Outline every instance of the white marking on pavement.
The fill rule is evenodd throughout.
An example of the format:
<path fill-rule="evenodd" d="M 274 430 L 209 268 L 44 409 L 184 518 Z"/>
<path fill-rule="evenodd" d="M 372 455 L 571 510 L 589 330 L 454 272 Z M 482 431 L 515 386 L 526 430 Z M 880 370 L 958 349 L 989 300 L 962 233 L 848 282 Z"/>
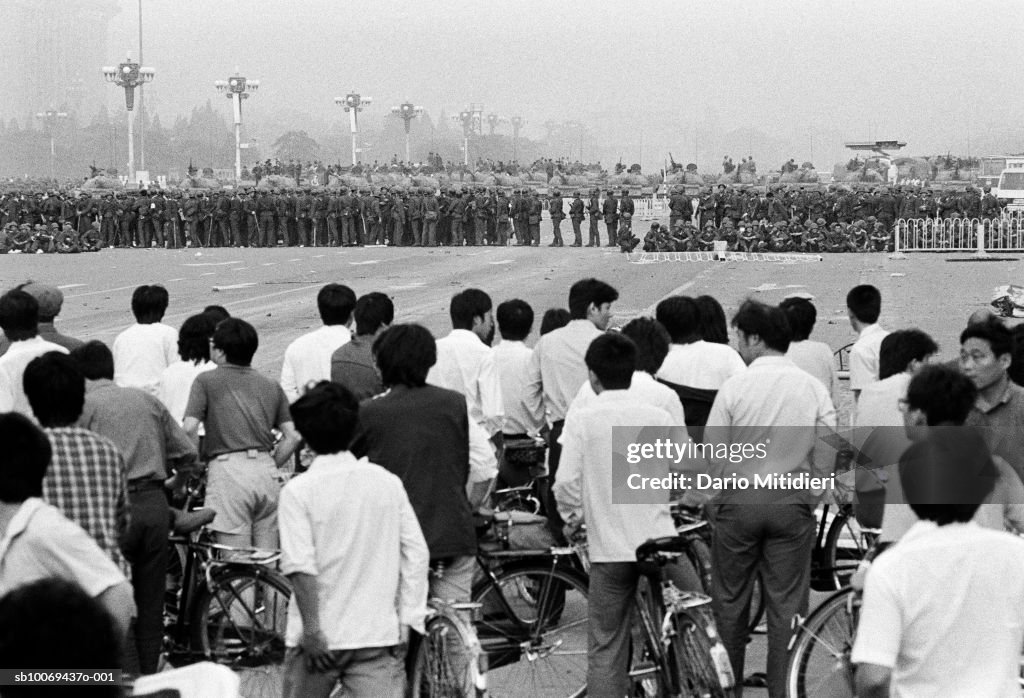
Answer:
<path fill-rule="evenodd" d="M 287 260 L 289 262 L 299 262 L 303 260 L 300 258 L 296 258 Z"/>
<path fill-rule="evenodd" d="M 66 299 L 83 297 L 107 293 L 130 289 L 134 289 L 138 287 L 137 283 L 136 285 L 125 286 L 108 289 L 77 294 L 66 296 Z"/>
<path fill-rule="evenodd" d="M 185 280 L 184 277 L 177 277 L 179 278 L 169 279 L 168 282 L 172 282 L 181 281 Z"/>
<path fill-rule="evenodd" d="M 88 284 L 67 284 L 65 285 L 61 285 L 56 288 L 60 289 L 60 290 L 73 288 L 86 286 Z"/>
<path fill-rule="evenodd" d="M 260 264 L 263 266 L 272 266 L 278 264 L 275 262 L 265 262 Z"/>
<path fill-rule="evenodd" d="M 764 283 L 758 287 L 750 287 L 750 290 L 757 292 L 763 292 L 781 290 L 793 288 L 806 288 L 806 285 L 788 285 L 782 286 L 770 283 Z"/>
<path fill-rule="evenodd" d="M 488 262 L 492 265 L 497 265 L 510 264 L 514 263 L 514 260 L 508 259 L 504 260 Z"/>
<path fill-rule="evenodd" d="M 183 263 L 183 266 L 191 267 L 214 266 L 224 266 L 228 265 L 237 264 L 241 262 L 241 260 L 232 260 L 234 261 L 216 262 L 186 263 Z"/>
<path fill-rule="evenodd" d="M 350 265 L 357 265 L 355 266 L 363 265 L 376 264 L 380 262 L 380 260 L 365 260 L 367 261 L 354 262 L 350 262 Z"/>
<path fill-rule="evenodd" d="M 200 275 L 202 277 L 206 276 L 215 275 L 215 272 L 207 272 Z"/>
<path fill-rule="evenodd" d="M 236 267 L 238 268 L 234 268 L 230 271 L 237 271 L 246 270 L 250 268 L 248 267 Z"/>
<path fill-rule="evenodd" d="M 237 284 L 220 286 L 216 286 L 212 287 L 212 291 L 223 291 L 241 289 L 257 285 L 255 282 L 250 282 L 248 283 L 241 283 Z"/>
<path fill-rule="evenodd" d="M 319 255 L 314 255 L 313 258 L 321 258 L 325 256 L 326 255 L 321 254 Z"/>
<path fill-rule="evenodd" d="M 419 283 L 415 283 L 403 285 L 397 285 L 388 287 L 388 290 L 393 291 L 397 291 L 410 290 L 422 287 L 427 284 L 420 282 Z"/>

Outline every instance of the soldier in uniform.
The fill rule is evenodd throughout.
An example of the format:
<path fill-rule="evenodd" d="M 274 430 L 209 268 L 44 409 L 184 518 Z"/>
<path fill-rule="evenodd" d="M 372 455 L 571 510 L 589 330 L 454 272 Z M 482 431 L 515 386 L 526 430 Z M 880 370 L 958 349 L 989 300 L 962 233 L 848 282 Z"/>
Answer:
<path fill-rule="evenodd" d="M 393 240 L 392 245 L 401 247 L 405 245 L 404 237 L 406 220 L 405 213 L 406 207 L 399 191 L 395 190 L 391 199 L 391 217 L 393 228 Z"/>
<path fill-rule="evenodd" d="M 489 222 L 494 218 L 493 202 L 484 189 L 480 188 L 476 196 L 474 213 L 475 217 L 474 226 L 474 240 L 476 245 L 483 245 L 485 242 L 485 236 L 488 231 Z"/>
<path fill-rule="evenodd" d="M 165 191 L 163 211 L 163 217 L 164 237 L 168 248 L 177 248 L 181 246 L 180 223 L 181 219 L 180 214 L 181 209 L 180 202 L 180 195 L 176 192 L 172 194 Z"/>
<path fill-rule="evenodd" d="M 151 203 L 148 190 L 141 190 L 135 200 L 134 207 L 139 245 L 144 248 L 150 248 L 153 240 L 152 233 Z"/>
<path fill-rule="evenodd" d="M 75 213 L 77 220 L 77 229 L 80 234 L 89 228 L 96 213 L 96 203 L 87 192 L 82 192 L 77 203 Z M 28 213 L 26 208 L 26 214 Z"/>
<path fill-rule="evenodd" d="M 984 194 L 981 199 L 980 205 L 981 213 L 981 217 L 985 219 L 991 219 L 1000 217 L 1000 208 L 998 200 L 991 192 L 991 186 L 984 186 Z"/>
<path fill-rule="evenodd" d="M 329 246 L 335 247 L 340 245 L 339 232 L 340 200 L 340 195 L 336 190 L 332 190 L 328 197 L 327 210 L 327 225 Z"/>
<path fill-rule="evenodd" d="M 312 228 L 314 233 L 312 242 L 313 246 L 323 246 L 327 244 L 328 240 L 327 211 L 329 201 L 329 197 L 326 190 L 321 189 L 314 193 L 313 197 L 311 210 Z M 353 240 L 356 236 L 353 232 Z"/>
<path fill-rule="evenodd" d="M 464 245 L 463 220 L 466 204 L 465 193 L 461 191 L 453 192 L 451 201 L 449 207 L 450 231 L 450 241 L 453 246 L 460 246 Z"/>
<path fill-rule="evenodd" d="M 276 231 L 278 240 L 285 246 L 294 246 L 296 238 L 296 198 L 290 190 L 281 190 L 274 201 L 274 206 L 276 218 Z"/>
<path fill-rule="evenodd" d="M 603 203 L 602 213 L 608 236 L 608 247 L 617 246 L 618 202 L 615 197 L 613 192 L 609 190 Z"/>
<path fill-rule="evenodd" d="M 516 192 L 518 196 L 513 200 L 512 207 L 512 213 L 515 224 L 515 232 L 518 246 L 526 246 L 530 245 L 529 221 L 529 211 L 530 205 L 526 195 L 527 189 L 521 189 Z"/>
<path fill-rule="evenodd" d="M 410 194 L 406 212 L 407 219 L 411 229 L 414 246 L 423 246 L 424 242 L 423 237 L 423 202 L 418 188 L 414 187 L 410 189 Z"/>
<path fill-rule="evenodd" d="M 511 204 L 508 197 L 503 190 L 499 188 L 496 193 L 494 203 L 496 222 L 496 243 L 501 246 L 507 246 L 509 243 L 511 224 L 510 226 L 510 216 Z"/>
<path fill-rule="evenodd" d="M 529 238 L 533 246 L 540 246 L 540 224 L 544 207 L 537 194 L 536 190 L 531 189 L 528 197 L 529 211 L 528 223 L 529 227 Z"/>
<path fill-rule="evenodd" d="M 588 247 L 599 247 L 600 243 L 598 222 L 601 220 L 602 216 L 598 189 L 593 189 L 588 202 L 587 210 L 589 215 L 589 238 Z"/>
<path fill-rule="evenodd" d="M 628 189 L 623 189 L 619 204 L 620 228 L 622 224 L 622 220 L 626 226 L 631 232 L 632 218 L 635 213 L 635 204 L 631 197 Z"/>
<path fill-rule="evenodd" d="M 114 246 L 117 234 L 119 219 L 117 211 L 118 207 L 113 193 L 106 193 L 100 203 L 101 235 L 104 246 Z M 54 219 L 60 218 L 60 213 L 62 209 L 59 198 L 54 197 L 54 201 L 58 206 L 57 214 L 54 214 Z"/>
<path fill-rule="evenodd" d="M 355 199 L 350 193 L 348 187 L 342 187 L 340 193 L 338 204 L 341 224 L 341 244 L 344 246 L 353 246 L 356 241 L 354 225 L 355 216 L 357 211 L 357 205 Z"/>
<path fill-rule="evenodd" d="M 584 218 L 585 212 L 585 208 L 584 203 L 580 197 L 580 191 L 573 191 L 573 199 L 570 204 L 569 217 L 571 222 L 574 235 L 574 241 L 571 246 L 578 247 L 582 247 L 582 241 L 581 224 Z"/>
<path fill-rule="evenodd" d="M 366 244 L 386 245 L 386 238 L 383 227 L 381 223 L 382 213 L 380 200 L 377 195 L 370 194 L 367 198 L 367 202 L 364 208 L 364 221 L 367 228 L 367 233 Z"/>
<path fill-rule="evenodd" d="M 59 253 L 79 253 L 81 250 L 79 239 L 79 234 L 72 228 L 70 224 L 65 223 L 63 228 L 58 234 L 57 229 L 57 224 L 54 222 L 49 225 L 49 233 L 52 237 L 54 245 L 54 250 Z M 92 230 L 92 225 L 96 225 L 95 220 L 89 229 Z"/>
<path fill-rule="evenodd" d="M 669 226 L 670 230 L 675 229 L 677 222 L 681 220 L 689 220 L 692 216 L 690 199 L 683 192 L 682 188 L 674 187 L 669 199 Z"/>
<path fill-rule="evenodd" d="M 438 200 L 432 189 L 425 189 L 425 195 L 422 197 L 421 204 L 423 219 L 423 226 L 422 241 L 425 246 L 430 247 L 435 247 L 438 245 L 437 238 L 437 226 L 440 208 Z"/>
<path fill-rule="evenodd" d="M 554 240 L 548 245 L 551 247 L 563 247 L 564 243 L 562 239 L 560 227 L 562 221 L 565 215 L 563 209 L 563 201 L 559 189 L 553 189 L 551 198 L 548 201 L 548 210 L 552 223 Z"/>

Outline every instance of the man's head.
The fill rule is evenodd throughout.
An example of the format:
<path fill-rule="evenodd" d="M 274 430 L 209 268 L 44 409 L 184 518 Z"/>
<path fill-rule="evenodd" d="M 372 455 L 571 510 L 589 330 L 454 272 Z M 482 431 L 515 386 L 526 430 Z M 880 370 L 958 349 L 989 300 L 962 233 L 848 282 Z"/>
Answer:
<path fill-rule="evenodd" d="M 624 390 L 630 387 L 633 374 L 637 366 L 637 349 L 632 340 L 617 333 L 607 333 L 599 336 L 592 341 L 585 355 L 585 362 L 589 372 L 589 379 L 592 387 L 597 394 L 607 390 Z"/>
<path fill-rule="evenodd" d="M 51 446 L 46 434 L 21 413 L 12 412 L 0 414 L 0 443 L 3 443 L 4 458 L 0 459 L 0 502 L 8 504 L 19 504 L 31 497 L 42 497 L 42 482 L 51 458 Z"/>
<path fill-rule="evenodd" d="M 549 308 L 543 315 L 539 331 L 540 337 L 556 329 L 566 326 L 571 320 L 571 316 L 568 310 L 561 308 Z"/>
<path fill-rule="evenodd" d="M 198 364 L 210 360 L 210 342 L 218 321 L 210 314 L 204 312 L 187 318 L 179 330 L 177 343 L 179 356 L 184 361 L 191 361 Z"/>
<path fill-rule="evenodd" d="M 228 364 L 245 367 L 250 367 L 253 356 L 258 348 L 258 335 L 254 327 L 247 322 L 238 318 L 228 318 L 218 323 L 214 331 L 211 342 L 211 359 L 219 365 Z"/>
<path fill-rule="evenodd" d="M 450 316 L 453 328 L 474 332 L 485 344 L 490 345 L 494 335 L 494 319 L 492 310 L 493 306 L 489 295 L 481 290 L 471 288 L 461 292 L 452 297 L 450 305 Z"/>
<path fill-rule="evenodd" d="M 782 309 L 747 299 L 740 307 L 733 319 L 732 324 L 738 332 L 738 350 L 745 363 L 749 364 L 759 357 L 776 354 L 786 354 L 791 340 L 791 331 L 785 313 Z"/>
<path fill-rule="evenodd" d="M 680 344 L 687 344 L 698 340 L 699 318 L 699 310 L 694 299 L 686 296 L 672 296 L 661 301 L 656 308 L 656 319 L 667 331 L 673 343 Z"/>
<path fill-rule="evenodd" d="M 983 437 L 976 430 L 963 428 L 938 428 L 929 433 L 926 438 L 910 446 L 900 458 L 899 467 L 901 484 L 907 503 L 920 519 L 934 522 L 941 526 L 953 523 L 965 523 L 973 518 L 979 506 L 992 491 L 997 475 L 996 469 Z"/>
<path fill-rule="evenodd" d="M 606 330 L 612 317 L 611 304 L 618 299 L 618 292 L 609 284 L 594 278 L 588 278 L 577 282 L 571 287 L 568 300 L 570 315 L 573 320 L 588 319 L 600 330 Z"/>
<path fill-rule="evenodd" d="M 73 357 L 57 352 L 49 352 L 35 358 L 27 365 L 23 375 L 23 387 L 35 417 L 42 426 L 48 428 L 72 426 L 80 417 L 84 406 L 85 394 L 85 377 L 77 362 Z"/>
<path fill-rule="evenodd" d="M 1012 360 L 1014 346 L 1013 335 L 997 318 L 992 318 L 988 322 L 970 325 L 961 333 L 960 340 L 961 345 L 960 360 L 962 369 L 980 391 L 1000 384 L 1006 380 Z"/>
<path fill-rule="evenodd" d="M 879 379 L 883 380 L 891 376 L 905 372 L 914 373 L 923 365 L 929 362 L 938 351 L 938 346 L 930 336 L 918 329 L 908 329 L 895 331 L 886 336 L 881 343 L 879 358 Z"/>
<path fill-rule="evenodd" d="M 971 380 L 961 372 L 944 365 L 927 365 L 920 368 L 910 381 L 905 399 L 901 402 L 905 431 L 908 438 L 917 442 L 927 436 L 930 427 L 941 425 L 963 425 L 977 398 L 977 390 Z"/>
<path fill-rule="evenodd" d="M 534 319 L 533 311 L 529 304 L 519 299 L 513 299 L 502 303 L 497 307 L 496 318 L 502 339 L 506 341 L 523 341 L 530 333 Z"/>
<path fill-rule="evenodd" d="M 208 315 L 214 319 L 215 323 L 219 323 L 221 321 L 230 317 L 231 316 L 227 309 L 220 305 L 208 305 L 203 309 L 202 313 Z"/>
<path fill-rule="evenodd" d="M 859 331 L 864 327 L 876 323 L 879 317 L 881 308 L 881 295 L 878 289 L 870 285 L 857 285 L 847 293 L 846 303 L 850 322 L 855 331 Z"/>
<path fill-rule="evenodd" d="M 356 303 L 356 294 L 347 286 L 335 283 L 330 283 L 321 288 L 317 297 L 318 310 L 323 324 L 327 326 L 348 325 L 350 321 L 353 309 Z"/>
<path fill-rule="evenodd" d="M 53 322 L 54 318 L 60 313 L 64 298 L 63 293 L 56 287 L 50 285 L 29 281 L 18 288 L 35 297 L 38 304 L 38 322 Z"/>
<path fill-rule="evenodd" d="M 0 296 L 0 327 L 10 342 L 26 340 L 38 335 L 38 302 L 33 296 L 22 290 L 12 290 Z"/>
<path fill-rule="evenodd" d="M 657 321 L 648 317 L 640 317 L 631 321 L 621 329 L 621 334 L 631 340 L 636 348 L 636 369 L 653 375 L 659 370 L 668 353 L 671 340 L 667 330 Z"/>
<path fill-rule="evenodd" d="M 804 298 L 792 297 L 783 300 L 779 305 L 785 314 L 792 333 L 791 342 L 804 341 L 808 339 L 816 322 L 816 308 L 810 300 Z"/>
<path fill-rule="evenodd" d="M 436 341 L 426 328 L 416 324 L 399 324 L 386 329 L 375 341 L 372 349 L 374 358 L 381 375 L 383 385 L 388 388 L 399 385 L 410 387 L 423 387 L 429 370 L 437 361 Z"/>
<path fill-rule="evenodd" d="M 145 285 L 136 288 L 132 295 L 131 304 L 133 314 L 139 324 L 153 324 L 161 321 L 169 304 L 169 294 L 164 286 L 156 285 Z"/>
<path fill-rule="evenodd" d="M 360 297 L 356 302 L 353 314 L 356 326 L 356 332 L 358 336 L 372 336 L 391 325 L 394 319 L 394 306 L 392 300 L 385 294 L 378 292 L 371 292 Z"/>
<path fill-rule="evenodd" d="M 332 454 L 347 450 L 358 421 L 358 402 L 348 389 L 336 383 L 321 381 L 291 405 L 290 411 L 295 427 L 312 450 L 318 454 Z"/>

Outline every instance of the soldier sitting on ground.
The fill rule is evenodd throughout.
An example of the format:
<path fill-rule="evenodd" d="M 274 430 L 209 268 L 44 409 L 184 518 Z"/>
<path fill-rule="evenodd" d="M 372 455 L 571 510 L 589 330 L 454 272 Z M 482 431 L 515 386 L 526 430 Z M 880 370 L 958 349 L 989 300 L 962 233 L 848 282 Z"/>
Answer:
<path fill-rule="evenodd" d="M 64 229 L 54 235 L 54 244 L 55 250 L 59 253 L 77 253 L 81 251 L 78 234 L 73 229 L 69 223 L 64 223 Z M 51 231 L 55 232 L 55 228 Z"/>
<path fill-rule="evenodd" d="M 623 221 L 618 230 L 617 242 L 621 252 L 626 253 L 632 252 L 640 242 L 640 239 L 632 233 L 631 226 L 628 225 L 628 221 Z"/>

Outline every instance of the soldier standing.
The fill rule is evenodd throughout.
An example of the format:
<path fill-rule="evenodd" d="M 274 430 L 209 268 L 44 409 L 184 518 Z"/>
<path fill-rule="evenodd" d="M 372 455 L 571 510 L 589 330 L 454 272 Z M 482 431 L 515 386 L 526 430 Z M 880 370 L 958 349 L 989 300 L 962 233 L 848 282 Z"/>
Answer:
<path fill-rule="evenodd" d="M 574 241 L 571 246 L 578 247 L 582 247 L 582 241 L 581 224 L 584 218 L 585 207 L 580 195 L 580 191 L 573 191 L 573 199 L 570 204 L 569 215 L 574 235 Z"/>
<path fill-rule="evenodd" d="M 338 205 L 340 210 L 341 222 L 341 242 L 343 246 L 351 246 L 355 244 L 354 225 L 354 219 L 356 211 L 356 203 L 354 198 L 349 192 L 348 188 L 342 187 Z"/>
<path fill-rule="evenodd" d="M 591 193 L 588 203 L 587 211 L 589 215 L 589 240 L 588 247 L 600 247 L 599 230 L 598 223 L 602 217 L 598 189 L 594 189 Z"/>
<path fill-rule="evenodd" d="M 313 246 L 321 246 L 326 244 L 328 236 L 327 217 L 327 211 L 329 200 L 328 194 L 326 190 L 319 190 L 314 194 L 312 204 L 311 215 L 314 234 L 312 242 Z"/>
<path fill-rule="evenodd" d="M 370 194 L 364 209 L 364 220 L 367 230 L 366 244 L 371 244 L 382 245 L 386 244 L 386 239 L 381 222 L 382 212 L 379 198 L 376 195 Z"/>
<path fill-rule="evenodd" d="M 476 199 L 474 233 L 475 245 L 483 245 L 485 241 L 485 236 L 488 231 L 488 224 L 492 220 L 494 215 L 493 204 L 485 189 L 481 188 L 478 193 Z"/>
<path fill-rule="evenodd" d="M 540 246 L 540 224 L 544 205 L 539 199 L 535 190 L 531 190 L 528 201 L 529 207 L 529 215 L 528 219 L 529 231 L 529 238 L 532 242 L 533 246 Z"/>
<path fill-rule="evenodd" d="M 499 189 L 496 194 L 494 206 L 495 206 L 497 244 L 501 246 L 507 246 L 509 242 L 510 232 L 510 212 L 511 204 L 509 199 L 503 190 Z"/>
<path fill-rule="evenodd" d="M 453 192 L 453 198 L 449 207 L 451 231 L 451 244 L 455 246 L 462 246 L 464 243 L 463 220 L 466 204 L 464 192 Z"/>
<path fill-rule="evenodd" d="M 439 203 L 432 189 L 425 189 L 425 194 L 422 198 L 421 202 L 423 218 L 423 226 L 422 241 L 425 246 L 430 247 L 437 247 L 437 225 L 439 214 Z"/>
<path fill-rule="evenodd" d="M 608 235 L 608 247 L 613 247 L 617 246 L 618 203 L 612 191 L 608 191 L 605 199 L 603 203 L 602 212 Z"/>
<path fill-rule="evenodd" d="M 553 241 L 548 245 L 551 247 L 563 247 L 564 243 L 562 239 L 560 227 L 561 223 L 565 216 L 563 208 L 563 201 L 559 189 L 553 189 L 551 197 L 548 202 L 548 210 L 552 222 L 553 232 Z"/>
<path fill-rule="evenodd" d="M 164 236 L 168 248 L 173 249 L 181 247 L 181 237 L 180 233 L 181 211 L 180 193 L 175 192 L 172 194 L 165 193 L 163 214 Z"/>
<path fill-rule="evenodd" d="M 635 206 L 634 202 L 630 196 L 629 190 L 623 189 L 619 204 L 619 210 L 620 218 L 625 223 L 620 223 L 620 228 L 623 224 L 631 234 L 632 219 L 635 213 Z"/>
<path fill-rule="evenodd" d="M 424 242 L 423 237 L 423 202 L 418 189 L 414 186 L 410 191 L 410 196 L 406 214 L 412 231 L 413 243 L 416 246 L 423 246 Z"/>

